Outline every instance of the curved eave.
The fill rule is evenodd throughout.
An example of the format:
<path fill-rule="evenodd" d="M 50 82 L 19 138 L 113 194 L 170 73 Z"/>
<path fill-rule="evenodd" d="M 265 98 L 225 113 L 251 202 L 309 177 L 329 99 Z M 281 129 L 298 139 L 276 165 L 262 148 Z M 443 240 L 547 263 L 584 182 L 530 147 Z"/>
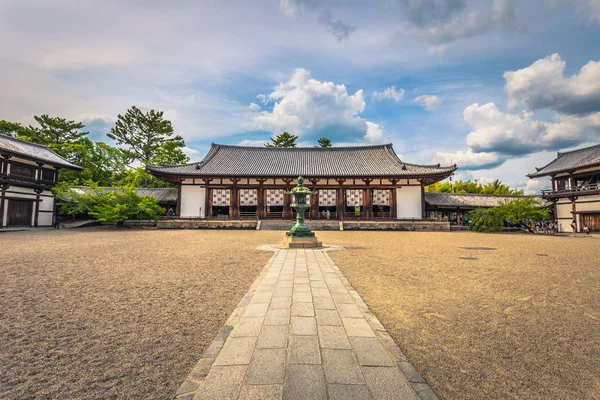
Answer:
<path fill-rule="evenodd" d="M 42 163 L 46 165 L 50 165 L 56 168 L 64 168 L 76 170 L 83 170 L 84 168 L 71 163 L 66 160 L 64 164 L 55 163 L 41 158 L 31 156 L 27 154 L 18 151 L 10 150 L 2 150 L 3 153 L 9 154 L 13 156 L 29 160 L 38 163 Z M 56 156 L 60 157 L 55 153 Z"/>
<path fill-rule="evenodd" d="M 600 163 L 589 163 L 591 164 L 577 166 L 576 168 L 572 168 L 564 169 L 554 170 L 547 172 L 543 172 L 543 169 L 540 169 L 540 171 L 526 175 L 529 178 L 535 178 L 549 176 L 554 176 L 558 174 L 565 173 L 572 173 L 578 170 L 597 167 L 600 167 Z"/>

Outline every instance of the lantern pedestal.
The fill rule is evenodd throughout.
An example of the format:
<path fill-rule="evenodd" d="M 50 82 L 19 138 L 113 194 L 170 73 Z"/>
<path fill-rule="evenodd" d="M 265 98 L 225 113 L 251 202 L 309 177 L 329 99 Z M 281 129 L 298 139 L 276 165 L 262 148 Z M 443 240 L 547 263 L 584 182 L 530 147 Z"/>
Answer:
<path fill-rule="evenodd" d="M 305 248 L 312 248 L 321 247 L 322 243 L 318 241 L 316 237 L 298 237 L 286 236 L 283 240 L 279 242 L 279 247 L 284 249 Z"/>

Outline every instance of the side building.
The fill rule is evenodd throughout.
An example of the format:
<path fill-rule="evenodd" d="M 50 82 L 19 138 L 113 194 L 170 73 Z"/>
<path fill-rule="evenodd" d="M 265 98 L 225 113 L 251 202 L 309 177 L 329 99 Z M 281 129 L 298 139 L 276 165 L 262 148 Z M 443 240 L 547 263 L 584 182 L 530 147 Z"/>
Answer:
<path fill-rule="evenodd" d="M 43 226 L 51 226 L 53 222 L 54 204 L 54 198 L 51 189 L 57 182 L 59 168 L 82 169 L 53 152 L 48 147 L 20 140 L 0 134 L 0 228 L 24 226 L 32 227 Z"/>
<path fill-rule="evenodd" d="M 311 207 L 307 217 L 311 219 L 322 219 L 326 218 L 342 220 L 353 219 L 369 220 L 384 219 L 424 219 L 426 215 L 424 197 L 424 187 L 453 175 L 457 166 L 423 165 L 409 164 L 399 159 L 391 144 L 374 146 L 318 148 L 275 148 L 234 146 L 213 144 L 203 161 L 182 165 L 146 166 L 148 171 L 159 178 L 179 184 L 177 215 L 182 218 L 221 219 L 294 219 L 294 211 L 290 208 L 291 198 L 284 192 L 295 186 L 298 176 L 303 176 L 308 187 L 317 192 L 309 198 Z"/>
<path fill-rule="evenodd" d="M 554 214 L 558 222 L 560 231 L 567 232 L 571 230 L 570 224 L 575 220 L 578 232 L 582 231 L 583 226 L 587 225 L 592 231 L 600 231 L 600 145 L 593 146 L 566 152 L 558 152 L 557 157 L 544 167 L 536 168 L 536 172 L 526 175 L 530 178 L 551 177 L 552 189 L 542 191 L 542 198 L 554 202 Z"/>

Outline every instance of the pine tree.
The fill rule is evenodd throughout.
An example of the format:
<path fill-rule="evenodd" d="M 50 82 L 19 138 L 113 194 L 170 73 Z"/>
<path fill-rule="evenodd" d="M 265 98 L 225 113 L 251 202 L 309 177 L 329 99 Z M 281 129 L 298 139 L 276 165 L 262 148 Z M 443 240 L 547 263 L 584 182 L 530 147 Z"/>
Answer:
<path fill-rule="evenodd" d="M 298 136 L 292 135 L 287 132 L 283 132 L 282 134 L 278 135 L 274 138 L 271 138 L 271 142 L 265 144 L 265 147 L 272 147 L 270 148 L 276 147 L 283 148 L 292 147 L 296 147 L 296 141 L 298 138 Z"/>
<path fill-rule="evenodd" d="M 328 138 L 323 137 L 323 138 L 318 139 L 318 142 L 319 146 L 317 147 L 327 148 L 332 147 L 332 143 L 330 139 Z"/>
<path fill-rule="evenodd" d="M 174 143 L 171 149 L 178 150 L 184 148 L 184 141 L 182 137 L 178 135 L 174 136 L 173 128 L 170 121 L 163 118 L 163 111 L 150 110 L 146 114 L 134 105 L 123 115 L 118 115 L 118 119 L 108 136 L 116 141 L 118 145 L 123 145 L 125 153 L 129 157 L 130 161 L 138 160 L 143 164 L 149 164 L 157 155 L 160 149 L 170 142 Z"/>

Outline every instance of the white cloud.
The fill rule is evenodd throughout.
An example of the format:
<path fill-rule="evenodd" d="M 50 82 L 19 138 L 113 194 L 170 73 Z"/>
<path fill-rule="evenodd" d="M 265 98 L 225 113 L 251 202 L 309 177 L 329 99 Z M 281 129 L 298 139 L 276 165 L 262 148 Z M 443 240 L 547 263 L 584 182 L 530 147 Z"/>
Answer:
<path fill-rule="evenodd" d="M 455 15 L 463 11 L 466 7 L 465 0 L 388 0 L 388 6 L 397 7 L 405 10 L 409 21 L 416 26 L 422 26 L 433 23 L 437 23 L 448 20 Z"/>
<path fill-rule="evenodd" d="M 457 164 L 459 168 L 470 170 L 484 169 L 488 169 L 498 165 L 503 162 L 496 153 L 475 153 L 470 149 L 466 151 L 446 152 L 437 152 L 433 160 L 434 163 L 439 163 L 443 165 L 450 165 Z"/>
<path fill-rule="evenodd" d="M 446 18 L 441 18 L 433 19 L 429 25 L 421 25 L 417 24 L 411 28 L 405 30 L 405 32 L 422 38 L 430 42 L 429 54 L 443 54 L 453 42 L 463 39 L 479 36 L 495 30 L 502 29 L 513 24 L 515 20 L 515 12 L 511 0 L 492 0 L 492 8 L 487 12 L 482 12 L 479 10 L 468 10 L 460 2 L 447 9 Z M 416 3 L 426 3 L 421 1 L 416 0 Z M 435 11 L 435 6 L 431 11 Z M 448 18 L 453 15 L 452 19 Z"/>
<path fill-rule="evenodd" d="M 433 111 L 437 109 L 440 105 L 442 101 L 438 96 L 432 95 L 422 95 L 415 98 L 414 101 L 415 102 L 423 104 L 426 110 L 431 111 Z"/>
<path fill-rule="evenodd" d="M 538 60 L 528 67 L 515 71 L 508 71 L 503 74 L 506 81 L 505 89 L 507 93 L 509 110 L 514 110 L 523 107 L 533 110 L 548 108 L 561 113 L 568 114 L 584 115 L 593 112 L 600 112 L 600 62 L 590 61 L 580 69 L 580 73 L 568 78 L 564 78 L 565 63 L 557 53 L 542 59 Z"/>
<path fill-rule="evenodd" d="M 381 91 L 374 91 L 371 98 L 375 101 L 381 101 L 385 99 L 389 99 L 394 101 L 398 104 L 404 97 L 405 93 L 405 89 L 400 89 L 396 90 L 395 86 L 391 86 Z"/>
<path fill-rule="evenodd" d="M 539 194 L 542 190 L 547 189 L 551 189 L 551 183 L 552 182 L 547 179 L 529 179 L 527 182 L 525 188 L 524 186 L 524 191 L 528 194 Z"/>
<path fill-rule="evenodd" d="M 261 109 L 261 108 L 258 104 L 254 103 L 251 103 L 248 108 L 249 108 L 250 111 L 255 112 L 260 111 Z"/>
<path fill-rule="evenodd" d="M 365 140 L 371 143 L 379 142 L 384 139 L 382 129 L 378 124 L 365 120 L 359 116 L 364 110 L 366 106 L 362 90 L 358 90 L 350 96 L 345 85 L 331 82 L 321 82 L 310 77 L 310 72 L 304 69 L 296 69 L 288 81 L 280 84 L 267 96 L 275 103 L 271 111 L 264 111 L 253 117 L 257 127 L 275 133 L 287 131 L 301 137 L 319 137 L 319 135 L 345 136 L 349 139 L 356 139 Z"/>
<path fill-rule="evenodd" d="M 262 147 L 264 147 L 265 143 L 269 142 L 271 140 L 249 139 L 244 139 L 238 143 L 238 145 L 243 146 Z"/>
<path fill-rule="evenodd" d="M 327 7 L 320 10 L 318 22 L 339 41 L 346 39 L 356 30 L 356 27 L 345 23 L 338 19 L 334 19 L 331 11 Z M 280 10 L 286 16 L 294 18 L 302 10 L 306 10 L 315 11 L 319 8 L 319 4 L 318 0 L 280 0 Z"/>
<path fill-rule="evenodd" d="M 561 4 L 574 5 L 578 13 L 582 18 L 586 19 L 590 22 L 594 23 L 600 23 L 600 0 L 547 0 L 547 4 L 551 7 L 555 7 L 561 5 Z"/>
<path fill-rule="evenodd" d="M 467 107 L 464 112 L 464 120 L 472 127 L 472 131 L 467 135 L 466 144 L 476 152 L 496 152 L 509 155 L 522 155 L 541 150 L 552 150 L 572 146 L 598 137 L 600 133 L 600 112 L 582 117 L 557 114 L 555 118 L 558 122 L 548 122 L 536 120 L 532 112 L 525 111 L 518 114 L 510 114 L 501 112 L 493 102 L 484 105 L 474 104 Z"/>

